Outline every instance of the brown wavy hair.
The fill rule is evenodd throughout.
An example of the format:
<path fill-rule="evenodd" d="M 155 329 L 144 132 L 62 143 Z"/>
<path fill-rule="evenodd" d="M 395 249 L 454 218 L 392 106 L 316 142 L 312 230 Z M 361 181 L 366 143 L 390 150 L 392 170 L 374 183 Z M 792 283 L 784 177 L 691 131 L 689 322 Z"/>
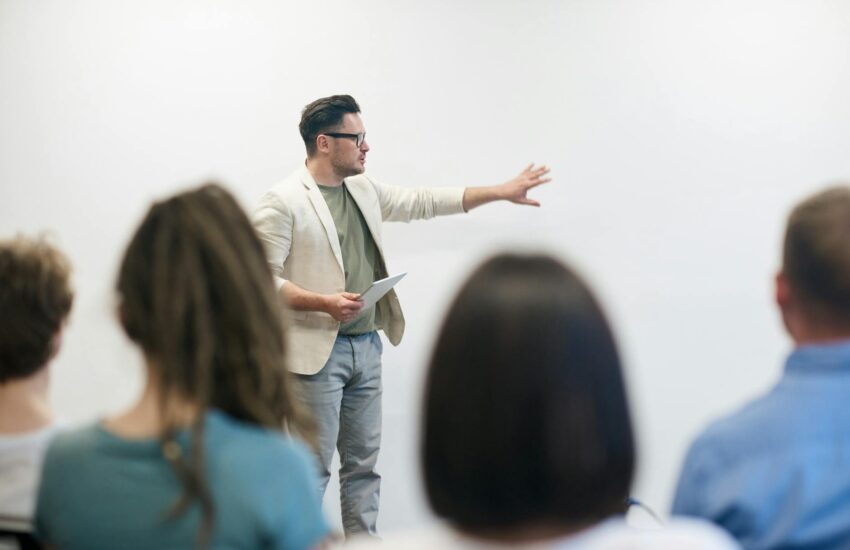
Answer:
<path fill-rule="evenodd" d="M 293 399 L 285 357 L 285 337 L 280 306 L 261 243 L 243 210 L 229 192 L 213 182 L 153 204 L 126 250 L 117 281 L 121 321 L 128 336 L 142 348 L 160 396 L 159 409 L 164 428 L 161 434 L 162 449 L 185 489 L 169 513 L 172 518 L 181 514 L 196 500 L 203 510 L 198 542 L 207 544 L 214 521 L 214 506 L 204 472 L 204 413 L 214 407 L 234 418 L 273 429 L 291 429 L 303 436 L 312 433 L 309 421 Z M 184 456 L 175 439 L 178 432 L 186 427 L 178 421 L 179 404 L 189 402 L 199 413 L 191 426 L 189 456 Z"/>
<path fill-rule="evenodd" d="M 12 380 L 30 377 L 45 366 L 57 349 L 57 336 L 72 307 L 73 293 L 69 280 L 71 268 L 68 258 L 45 239 L 20 236 L 0 243 L 0 385 Z"/>

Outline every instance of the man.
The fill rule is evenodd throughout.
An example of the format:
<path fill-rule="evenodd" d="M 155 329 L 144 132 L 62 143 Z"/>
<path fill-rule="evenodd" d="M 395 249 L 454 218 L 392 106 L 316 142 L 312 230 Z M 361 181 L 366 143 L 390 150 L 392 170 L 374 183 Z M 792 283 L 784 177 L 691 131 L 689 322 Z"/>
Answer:
<path fill-rule="evenodd" d="M 31 519 L 44 451 L 57 428 L 48 400 L 49 364 L 60 348 L 62 330 L 74 298 L 69 282 L 70 264 L 64 255 L 43 240 L 19 237 L 8 241 L 0 241 L 0 516 L 20 519 L 27 522 Z"/>
<path fill-rule="evenodd" d="M 694 442 L 687 456 L 674 499 L 673 513 L 703 517 L 723 526 L 747 549 L 786 548 L 850 549 L 850 358 L 850 187 L 838 187 L 817 194 L 798 205 L 789 216 L 784 244 L 782 271 L 776 276 L 776 302 L 795 347 L 786 362 L 783 375 L 775 387 L 734 414 L 713 424 Z"/>
<path fill-rule="evenodd" d="M 381 432 L 381 341 L 376 330 L 382 329 L 394 346 L 401 341 L 405 322 L 395 292 L 390 290 L 374 308 L 364 311 L 357 295 L 378 279 L 389 275 L 382 250 L 382 221 L 408 221 L 464 212 L 493 201 L 502 200 L 538 207 L 539 203 L 527 197 L 528 190 L 547 181 L 548 168 L 529 166 L 517 177 L 499 186 L 470 188 L 405 188 L 381 184 L 364 175 L 366 155 L 370 151 L 358 103 L 349 95 L 337 95 L 316 100 L 304 108 L 299 128 L 308 153 L 305 166 L 271 189 L 261 200 L 252 220 L 266 246 L 270 266 L 276 278 L 281 298 L 288 304 L 290 327 L 290 369 L 300 377 L 302 398 L 317 420 L 322 493 L 327 485 L 335 445 L 341 454 L 340 478 L 343 525 L 347 536 L 362 532 L 375 534 L 379 502 L 380 477 L 375 471 Z"/>

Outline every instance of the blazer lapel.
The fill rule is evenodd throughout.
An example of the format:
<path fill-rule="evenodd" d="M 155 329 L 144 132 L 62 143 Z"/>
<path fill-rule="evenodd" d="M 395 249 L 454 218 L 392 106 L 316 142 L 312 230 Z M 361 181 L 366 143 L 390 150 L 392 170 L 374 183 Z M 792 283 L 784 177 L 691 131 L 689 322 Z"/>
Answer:
<path fill-rule="evenodd" d="M 322 194 L 314 180 L 305 168 L 301 178 L 302 183 L 306 188 L 308 197 L 324 229 L 334 255 L 342 272 L 345 272 L 338 235 L 335 226 L 332 215 L 329 210 Z"/>

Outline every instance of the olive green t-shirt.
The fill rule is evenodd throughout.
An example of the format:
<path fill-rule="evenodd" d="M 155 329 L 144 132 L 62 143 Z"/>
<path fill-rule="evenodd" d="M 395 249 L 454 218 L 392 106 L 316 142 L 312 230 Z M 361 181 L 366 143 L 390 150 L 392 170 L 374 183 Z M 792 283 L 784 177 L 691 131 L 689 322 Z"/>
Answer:
<path fill-rule="evenodd" d="M 345 288 L 346 292 L 363 293 L 378 277 L 379 254 L 372 235 L 358 206 L 344 183 L 340 186 L 318 186 L 332 215 L 340 244 L 345 274 Z M 365 311 L 352 321 L 340 325 L 339 334 L 348 335 L 363 334 L 377 329 L 379 321 L 376 317 L 376 308 L 372 307 Z"/>

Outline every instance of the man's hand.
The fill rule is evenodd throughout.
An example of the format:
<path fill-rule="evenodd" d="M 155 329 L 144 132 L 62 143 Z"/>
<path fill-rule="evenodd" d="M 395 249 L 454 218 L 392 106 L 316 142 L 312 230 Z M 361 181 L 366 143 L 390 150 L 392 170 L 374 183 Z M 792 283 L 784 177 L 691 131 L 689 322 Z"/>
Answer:
<path fill-rule="evenodd" d="M 345 292 L 325 296 L 326 300 L 324 311 L 330 315 L 336 320 L 343 323 L 351 321 L 360 313 L 363 303 L 358 300 L 360 294 Z"/>
<path fill-rule="evenodd" d="M 539 207 L 541 203 L 527 197 L 528 190 L 552 180 L 546 177 L 550 170 L 546 165 L 535 168 L 533 163 L 527 167 L 516 177 L 501 185 L 501 189 L 504 194 L 503 199 L 517 204 L 521 204 Z"/>
<path fill-rule="evenodd" d="M 527 197 L 528 190 L 552 180 L 546 176 L 550 170 L 546 165 L 535 168 L 533 163 L 527 167 L 516 177 L 500 185 L 480 187 L 467 187 L 464 191 L 462 202 L 463 209 L 467 212 L 481 205 L 500 200 L 505 200 L 517 204 L 529 205 L 539 207 L 540 203 Z"/>

